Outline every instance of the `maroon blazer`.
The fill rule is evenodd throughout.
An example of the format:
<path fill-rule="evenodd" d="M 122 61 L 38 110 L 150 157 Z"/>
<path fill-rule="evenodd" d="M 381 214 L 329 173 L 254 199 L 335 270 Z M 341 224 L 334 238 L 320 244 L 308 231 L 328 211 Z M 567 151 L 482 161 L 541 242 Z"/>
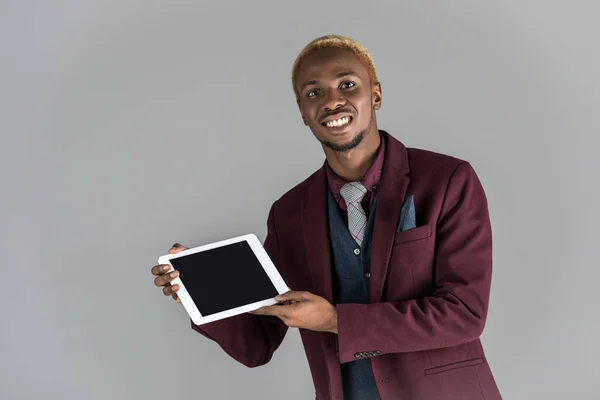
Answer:
<path fill-rule="evenodd" d="M 406 147 L 386 132 L 381 131 L 387 145 L 372 240 L 370 291 L 370 304 L 337 304 L 339 335 L 299 329 L 312 375 L 317 399 L 343 399 L 340 364 L 369 356 L 382 400 L 424 400 L 477 399 L 496 400 L 501 398 L 479 339 L 486 321 L 492 271 L 492 237 L 486 197 L 480 181 L 469 163 L 446 155 Z M 307 291 L 323 297 L 333 304 L 332 269 L 327 218 L 326 174 L 324 166 L 273 203 L 267 222 L 268 232 L 264 246 L 289 287 L 298 291 Z M 249 368 L 266 364 L 282 341 L 288 328 L 276 317 L 245 314 L 192 328 L 219 344 L 226 353 Z M 407 194 L 414 194 L 417 223 L 416 229 L 400 232 L 396 231 L 402 205 Z"/>

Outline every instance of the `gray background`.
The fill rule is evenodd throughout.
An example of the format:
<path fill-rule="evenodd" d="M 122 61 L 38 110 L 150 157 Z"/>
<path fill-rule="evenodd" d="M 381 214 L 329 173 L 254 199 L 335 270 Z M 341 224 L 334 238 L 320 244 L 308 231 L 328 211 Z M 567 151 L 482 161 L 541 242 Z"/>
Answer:
<path fill-rule="evenodd" d="M 505 399 L 598 399 L 600 395 L 598 358 L 600 338 L 597 245 L 598 197 L 599 92 L 598 1 L 313 2 L 85 1 L 0 1 L 1 244 L 3 257 L 0 344 L 0 399 L 308 399 L 313 397 L 312 382 L 297 331 L 291 330 L 270 365 L 251 370 L 232 360 L 214 344 L 191 330 L 184 309 L 154 287 L 149 269 L 175 240 L 192 246 L 252 231 L 264 239 L 267 212 L 274 200 L 321 165 L 324 153 L 310 132 L 301 122 L 289 80 L 293 59 L 308 40 L 326 33 L 343 33 L 359 40 L 371 50 L 383 85 L 383 107 L 379 114 L 380 126 L 409 146 L 425 148 L 467 159 L 474 165 L 488 194 L 495 239 L 495 267 L 489 317 L 483 340 L 497 382 Z"/>

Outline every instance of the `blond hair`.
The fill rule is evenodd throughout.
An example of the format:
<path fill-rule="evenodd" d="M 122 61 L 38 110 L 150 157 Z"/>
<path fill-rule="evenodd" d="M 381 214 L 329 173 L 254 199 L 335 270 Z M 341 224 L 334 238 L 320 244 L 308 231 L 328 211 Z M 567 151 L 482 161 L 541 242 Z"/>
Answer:
<path fill-rule="evenodd" d="M 306 45 L 297 57 L 293 65 L 292 72 L 292 85 L 297 101 L 299 100 L 299 94 L 296 86 L 297 82 L 297 76 L 300 62 L 310 54 L 320 49 L 335 48 L 349 51 L 359 58 L 367 68 L 371 84 L 378 83 L 375 66 L 372 58 L 367 49 L 362 45 L 356 41 L 348 37 L 341 35 L 325 35 L 315 39 Z"/>

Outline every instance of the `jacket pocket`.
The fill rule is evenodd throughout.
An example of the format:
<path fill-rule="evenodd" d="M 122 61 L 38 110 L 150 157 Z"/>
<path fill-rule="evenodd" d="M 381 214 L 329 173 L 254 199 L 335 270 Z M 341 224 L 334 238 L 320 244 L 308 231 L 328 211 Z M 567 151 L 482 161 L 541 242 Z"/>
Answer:
<path fill-rule="evenodd" d="M 426 369 L 425 372 L 426 375 L 439 373 L 459 368 L 478 365 L 483 363 L 484 359 L 481 357 L 475 358 L 467 360 L 435 367 Z"/>
<path fill-rule="evenodd" d="M 428 223 L 427 225 L 423 225 L 419 227 L 411 229 L 406 231 L 398 232 L 395 235 L 394 241 L 394 245 L 396 245 L 409 242 L 427 238 L 431 236 L 431 227 Z"/>

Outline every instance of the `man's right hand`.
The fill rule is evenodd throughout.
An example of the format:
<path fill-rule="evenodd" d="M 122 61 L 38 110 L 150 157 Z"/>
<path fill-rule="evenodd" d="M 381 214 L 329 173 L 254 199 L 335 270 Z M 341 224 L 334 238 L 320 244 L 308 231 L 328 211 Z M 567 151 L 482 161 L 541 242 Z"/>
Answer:
<path fill-rule="evenodd" d="M 171 266 L 167 264 L 159 264 L 152 267 L 151 272 L 156 277 L 154 280 L 155 285 L 162 288 L 163 294 L 166 296 L 172 296 L 178 303 L 182 303 L 176 293 L 179 289 L 179 284 L 171 285 L 172 280 L 179 276 L 179 272 L 175 270 L 170 273 L 166 273 L 171 269 Z M 168 252 L 170 254 L 175 254 L 188 249 L 179 243 L 175 243 Z"/>

